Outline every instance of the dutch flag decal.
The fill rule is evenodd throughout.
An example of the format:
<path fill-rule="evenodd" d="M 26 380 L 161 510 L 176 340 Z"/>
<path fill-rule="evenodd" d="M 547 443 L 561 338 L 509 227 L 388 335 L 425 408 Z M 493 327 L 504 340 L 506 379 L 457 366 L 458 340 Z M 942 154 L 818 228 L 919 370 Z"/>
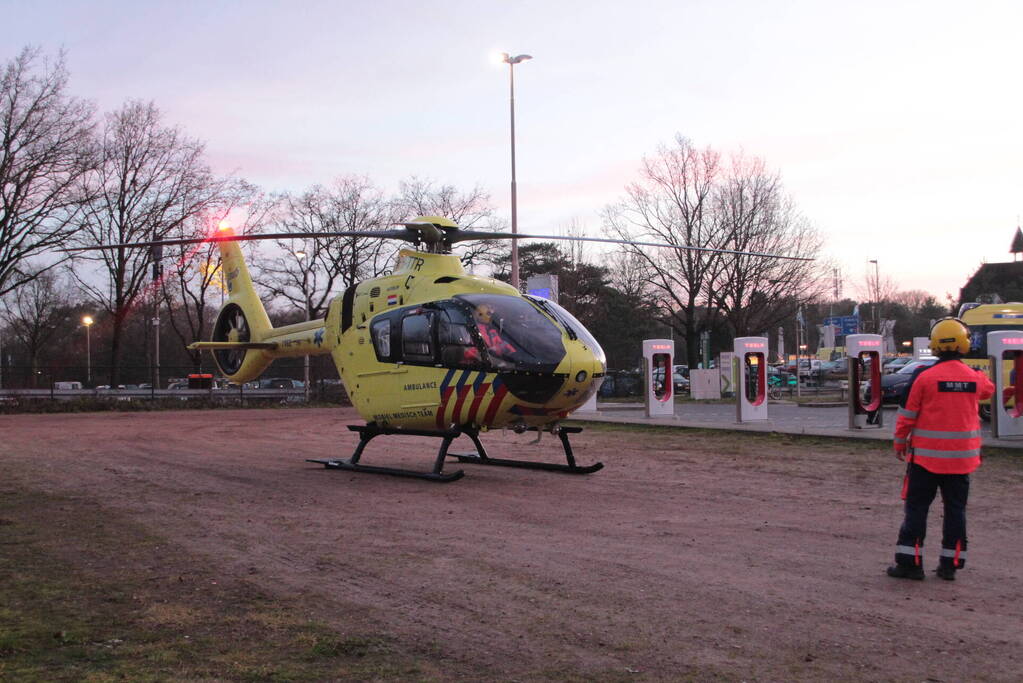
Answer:
<path fill-rule="evenodd" d="M 390 306 L 395 305 L 398 303 L 398 299 L 397 295 L 391 294 L 393 295 L 388 295 L 387 300 L 387 305 Z"/>

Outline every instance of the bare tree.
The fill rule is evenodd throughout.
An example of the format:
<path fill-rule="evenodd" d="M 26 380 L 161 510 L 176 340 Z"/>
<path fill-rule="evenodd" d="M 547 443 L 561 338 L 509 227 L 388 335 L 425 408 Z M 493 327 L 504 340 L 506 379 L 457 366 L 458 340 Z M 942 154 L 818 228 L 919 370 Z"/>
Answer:
<path fill-rule="evenodd" d="M 729 173 L 721 179 L 715 198 L 715 213 L 722 226 L 728 248 L 737 251 L 796 256 L 818 259 L 823 243 L 818 231 L 800 214 L 790 199 L 784 195 L 780 176 L 767 170 L 763 160 L 739 154 L 733 157 Z M 789 260 L 743 254 L 725 254 L 714 262 L 715 274 L 711 288 L 714 307 L 720 311 L 736 337 L 760 333 L 794 316 L 800 306 L 823 298 L 827 290 L 830 264 L 820 260 L 808 261 Z"/>
<path fill-rule="evenodd" d="M 609 286 L 627 297 L 638 299 L 643 297 L 652 298 L 647 296 L 650 282 L 653 278 L 649 261 L 643 255 L 633 252 L 607 254 L 604 258 L 604 266 L 608 273 Z"/>
<path fill-rule="evenodd" d="M 167 307 L 171 329 L 184 348 L 195 341 L 208 338 L 218 308 L 223 302 L 226 287 L 221 268 L 219 244 L 206 242 L 198 244 L 164 247 L 164 276 L 160 279 L 162 300 Z M 265 222 L 270 203 L 262 199 L 258 188 L 242 180 L 234 180 L 226 184 L 219 198 L 201 213 L 191 216 L 170 232 L 171 238 L 201 238 L 215 233 L 220 223 L 236 212 L 243 211 L 245 215 L 245 233 L 257 230 Z M 201 366 L 201 351 L 186 349 L 194 370 L 198 371 Z M 256 242 L 242 242 L 243 248 L 252 249 Z"/>
<path fill-rule="evenodd" d="M 93 105 L 67 95 L 68 75 L 62 53 L 53 63 L 42 62 L 39 49 L 25 48 L 16 58 L 4 65 L 0 82 L 0 296 L 29 281 L 58 264 L 61 259 L 52 259 L 48 265 L 26 268 L 26 260 L 65 243 L 76 227 L 83 201 L 88 195 L 86 178 L 94 163 L 93 144 Z"/>
<path fill-rule="evenodd" d="M 582 220 L 578 218 L 573 218 L 559 229 L 560 234 L 573 239 L 563 243 L 563 248 L 572 264 L 577 266 L 588 261 L 587 254 L 587 242 L 577 239 L 587 237 L 587 232 L 584 224 Z"/>
<path fill-rule="evenodd" d="M 258 262 L 257 280 L 260 284 L 304 311 L 310 319 L 322 317 L 332 297 L 360 280 L 382 274 L 392 259 L 397 246 L 386 240 L 367 237 L 330 237 L 321 239 L 295 238 L 275 241 L 276 252 Z M 285 194 L 279 197 L 274 215 L 270 220 L 276 232 L 296 233 L 383 230 L 395 222 L 394 207 L 367 177 L 345 176 L 337 179 L 331 187 L 316 186 L 299 196 Z"/>
<path fill-rule="evenodd" d="M 69 304 L 67 283 L 52 272 L 36 272 L 25 284 L 8 295 L 8 301 L 4 317 L 9 329 L 24 348 L 28 356 L 31 368 L 32 386 L 36 386 L 39 367 L 40 354 L 53 338 L 59 327 L 67 319 Z"/>
<path fill-rule="evenodd" d="M 865 269 L 863 281 L 853 286 L 860 300 L 872 302 L 881 302 L 894 301 L 899 291 L 899 284 L 894 278 L 881 272 L 880 267 L 875 267 L 874 263 L 868 263 Z"/>
<path fill-rule="evenodd" d="M 817 258 L 823 245 L 820 235 L 784 194 L 780 176 L 769 172 L 762 160 L 734 154 L 728 167 L 724 167 L 719 154 L 710 148 L 697 150 L 687 138 L 677 136 L 673 148 L 662 147 L 654 157 L 644 159 L 640 180 L 627 187 L 625 200 L 604 210 L 606 231 L 620 239 L 659 242 L 721 251 L 672 250 L 625 246 L 624 254 L 642 260 L 643 268 L 632 262 L 627 269 L 657 301 L 660 316 L 685 338 L 689 365 L 697 363 L 698 335 L 725 322 L 736 336 L 761 332 L 793 315 L 800 304 L 818 299 L 827 287 L 827 264 L 816 261 L 796 261 L 736 252 L 748 252 Z"/>
<path fill-rule="evenodd" d="M 163 125 L 159 111 L 153 103 L 130 101 L 119 110 L 107 115 L 103 132 L 97 196 L 88 203 L 80 220 L 81 232 L 76 236 L 81 247 L 162 239 L 191 217 L 200 214 L 216 203 L 227 181 L 216 179 L 203 159 L 203 144 L 187 137 L 177 128 Z M 147 299 L 156 297 L 158 286 L 149 268 L 153 262 L 153 254 L 148 249 L 118 249 L 85 252 L 77 258 L 95 263 L 107 277 L 105 285 L 97 285 L 88 273 L 75 269 L 76 279 L 90 296 L 111 315 L 111 387 L 118 384 L 122 336 L 126 319 Z"/>
<path fill-rule="evenodd" d="M 432 181 L 413 176 L 401 182 L 397 202 L 397 213 L 407 220 L 419 216 L 441 216 L 452 220 L 462 228 L 490 231 L 504 231 L 507 226 L 495 217 L 489 194 L 478 185 L 467 191 L 461 191 L 452 185 L 437 185 Z M 510 253 L 510 244 L 501 240 L 481 240 L 460 243 L 455 250 L 464 266 L 494 266 Z"/>
<path fill-rule="evenodd" d="M 878 263 L 868 262 L 865 267 L 863 281 L 854 285 L 854 290 L 862 302 L 868 302 L 866 308 L 861 312 L 865 316 L 869 316 L 870 324 L 869 329 L 877 332 L 882 318 L 892 315 L 893 311 L 892 303 L 896 298 L 899 291 L 899 286 L 896 280 L 890 276 L 883 273 Z"/>
<path fill-rule="evenodd" d="M 720 155 L 710 148 L 698 149 L 686 138 L 677 135 L 674 147 L 662 146 L 654 156 L 644 158 L 639 180 L 629 185 L 623 200 L 606 208 L 603 215 L 606 233 L 620 239 L 705 247 L 722 247 L 728 243 L 728 236 L 722 222 L 715 218 L 713 201 L 720 171 Z M 629 245 L 623 251 L 646 262 L 645 283 L 655 296 L 661 316 L 686 339 L 689 365 L 696 366 L 698 333 L 709 326 L 707 318 L 714 295 L 713 287 L 715 274 L 720 271 L 720 255 L 712 252 L 649 248 Z"/>

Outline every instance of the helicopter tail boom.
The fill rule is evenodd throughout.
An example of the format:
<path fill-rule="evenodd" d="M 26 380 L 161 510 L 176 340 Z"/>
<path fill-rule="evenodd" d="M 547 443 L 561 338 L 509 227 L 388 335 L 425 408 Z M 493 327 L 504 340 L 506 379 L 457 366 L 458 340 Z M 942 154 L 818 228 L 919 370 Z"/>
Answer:
<path fill-rule="evenodd" d="M 238 241 L 221 241 L 220 246 L 224 278 L 229 296 L 221 310 L 214 328 L 211 341 L 194 343 L 188 348 L 212 351 L 219 369 L 231 382 L 242 383 L 258 378 L 276 358 L 326 354 L 330 352 L 325 340 L 325 320 L 312 320 L 274 328 L 256 291 L 248 270 Z M 229 227 L 221 231 L 224 237 L 234 235 Z"/>

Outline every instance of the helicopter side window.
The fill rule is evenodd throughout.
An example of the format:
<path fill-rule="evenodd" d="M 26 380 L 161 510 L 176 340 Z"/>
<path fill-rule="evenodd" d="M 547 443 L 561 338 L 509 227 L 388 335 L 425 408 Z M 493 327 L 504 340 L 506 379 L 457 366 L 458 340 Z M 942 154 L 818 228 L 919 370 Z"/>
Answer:
<path fill-rule="evenodd" d="M 438 315 L 438 342 L 440 349 L 442 363 L 446 367 L 471 368 L 482 368 L 481 354 L 474 342 L 466 320 L 457 310 L 447 310 Z"/>
<path fill-rule="evenodd" d="M 432 363 L 434 359 L 432 336 L 432 323 L 433 313 L 428 311 L 406 315 L 402 321 L 402 340 L 403 358 L 406 362 L 419 363 Z"/>
<path fill-rule="evenodd" d="M 374 321 L 371 327 L 371 336 L 378 360 L 387 361 L 391 359 L 391 321 L 388 319 Z"/>

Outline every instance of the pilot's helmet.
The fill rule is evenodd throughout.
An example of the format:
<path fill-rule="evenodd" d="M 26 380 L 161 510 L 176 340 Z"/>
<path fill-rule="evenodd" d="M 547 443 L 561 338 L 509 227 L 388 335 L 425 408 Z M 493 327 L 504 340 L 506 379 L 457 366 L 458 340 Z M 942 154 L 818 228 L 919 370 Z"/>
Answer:
<path fill-rule="evenodd" d="M 487 324 L 491 324 L 494 314 L 494 310 L 493 306 L 487 303 L 480 303 L 475 310 L 475 316 L 478 321 Z"/>

